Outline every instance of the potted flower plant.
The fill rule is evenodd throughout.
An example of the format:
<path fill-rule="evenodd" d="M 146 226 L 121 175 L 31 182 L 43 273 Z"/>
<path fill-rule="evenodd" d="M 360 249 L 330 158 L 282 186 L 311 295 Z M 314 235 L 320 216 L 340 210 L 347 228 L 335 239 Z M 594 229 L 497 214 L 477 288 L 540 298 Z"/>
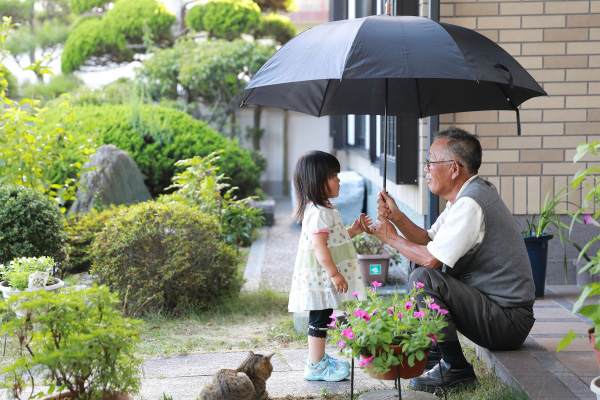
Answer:
<path fill-rule="evenodd" d="M 51 276 L 55 264 L 52 257 L 27 257 L 15 258 L 6 265 L 0 264 L 0 277 L 1 275 L 0 288 L 4 298 L 8 298 L 17 293 L 25 291 L 31 291 L 42 290 L 56 292 L 64 286 L 64 282 L 57 278 Z"/>
<path fill-rule="evenodd" d="M 380 239 L 373 235 L 363 232 L 351 238 L 357 252 L 364 284 L 369 284 L 374 281 L 383 282 L 387 280 L 390 259 L 397 263 L 400 263 L 400 255 L 396 250 L 389 246 L 384 244 Z"/>
<path fill-rule="evenodd" d="M 424 299 L 426 308 L 417 309 L 416 296 L 423 292 L 423 284 L 418 281 L 410 292 L 403 295 L 397 293 L 390 299 L 385 299 L 377 294 L 377 289 L 382 283 L 373 282 L 366 301 L 347 303 L 344 313 L 347 319 L 343 322 L 335 320 L 330 324 L 335 328 L 333 332 L 333 339 L 337 344 L 341 353 L 346 353 L 353 358 L 360 358 L 359 366 L 378 379 L 396 379 L 396 368 L 391 368 L 400 364 L 400 376 L 405 379 L 420 375 L 424 369 L 428 352 L 438 339 L 442 338 L 439 331 L 448 324 L 442 318 L 448 311 L 440 308 L 429 296 Z"/>
<path fill-rule="evenodd" d="M 2 386 L 8 389 L 14 398 L 20 399 L 42 382 L 49 387 L 44 393 L 44 400 L 64 398 L 73 398 L 85 400 L 116 400 L 131 399 L 129 395 L 139 392 L 140 382 L 138 365 L 142 361 L 134 355 L 134 349 L 139 338 L 138 327 L 140 322 L 123 317 L 116 307 L 118 301 L 115 295 L 110 293 L 107 287 L 96 287 L 85 289 L 69 288 L 55 295 L 45 291 L 26 292 L 0 303 L 0 312 L 10 312 L 16 300 L 27 312 L 26 318 L 11 318 L 1 326 L 0 333 L 12 337 L 17 348 L 14 360 L 0 370 L 3 377 Z"/>

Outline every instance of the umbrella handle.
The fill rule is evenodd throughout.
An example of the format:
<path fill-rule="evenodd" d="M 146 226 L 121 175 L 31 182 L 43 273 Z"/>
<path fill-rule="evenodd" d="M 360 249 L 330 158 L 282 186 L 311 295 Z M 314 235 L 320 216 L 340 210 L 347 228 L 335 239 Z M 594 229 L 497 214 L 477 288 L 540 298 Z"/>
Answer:
<path fill-rule="evenodd" d="M 518 107 L 515 106 L 510 99 L 510 97 L 504 91 L 501 86 L 501 89 L 507 98 L 509 102 L 515 111 L 516 112 L 517 126 L 518 136 L 521 136 L 520 113 Z M 509 86 L 512 90 L 514 87 L 513 78 L 511 73 L 509 69 L 505 66 L 499 63 L 495 63 L 494 67 L 501 69 L 505 71 L 509 74 Z"/>

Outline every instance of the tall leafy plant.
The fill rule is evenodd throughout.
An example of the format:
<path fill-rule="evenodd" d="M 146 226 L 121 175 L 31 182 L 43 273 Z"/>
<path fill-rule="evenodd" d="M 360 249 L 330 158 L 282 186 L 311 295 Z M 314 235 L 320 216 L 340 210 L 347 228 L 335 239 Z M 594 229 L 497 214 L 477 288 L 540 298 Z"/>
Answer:
<path fill-rule="evenodd" d="M 242 244 L 249 244 L 250 236 L 254 228 L 261 227 L 264 220 L 261 211 L 248 205 L 252 197 L 237 199 L 234 193 L 237 189 L 226 182 L 230 179 L 223 174 L 219 174 L 219 168 L 215 164 L 223 150 L 212 153 L 205 157 L 196 157 L 176 162 L 176 166 L 187 167 L 184 171 L 174 176 L 173 183 L 168 189 L 177 189 L 173 194 L 163 197 L 163 199 L 173 199 L 193 205 L 205 212 L 218 217 L 221 224 L 226 242 L 237 247 Z"/>
<path fill-rule="evenodd" d="M 587 272 L 592 276 L 600 274 L 600 249 L 590 257 L 586 255 L 594 244 L 600 239 L 600 223 L 596 222 L 600 215 L 600 210 L 598 206 L 600 202 L 600 184 L 598 180 L 600 176 L 600 168 L 597 164 L 593 163 L 588 167 L 583 168 L 577 172 L 571 185 L 575 188 L 585 188 L 587 192 L 582 205 L 574 215 L 572 225 L 577 221 L 581 221 L 578 217 L 584 214 L 583 223 L 591 224 L 599 228 L 596 235 L 589 240 L 580 251 L 578 260 L 585 257 L 588 262 L 581 269 L 579 273 Z M 584 305 L 585 299 L 600 295 L 600 283 L 592 282 L 583 286 L 581 294 L 573 305 L 572 312 L 581 314 L 591 319 L 594 324 L 596 347 L 600 349 L 600 300 Z M 581 143 L 577 148 L 577 152 L 574 158 L 574 162 L 578 162 L 588 153 L 597 157 L 600 153 L 600 142 Z M 557 351 L 566 348 L 577 335 L 571 329 L 567 334 L 558 344 Z M 591 210 L 592 214 L 585 214 Z"/>
<path fill-rule="evenodd" d="M 82 168 L 80 160 L 85 159 L 95 151 L 95 141 L 93 135 L 83 136 L 72 136 L 65 130 L 64 125 L 71 120 L 71 112 L 67 96 L 62 96 L 62 102 L 52 107 L 60 110 L 61 117 L 59 123 L 55 124 L 49 129 L 40 129 L 45 123 L 44 113 L 49 109 L 40 107 L 40 101 L 26 98 L 18 102 L 6 97 L 7 82 L 0 69 L 0 101 L 5 105 L 0 110 L 0 171 L 0 184 L 10 184 L 30 187 L 46 194 L 62 206 L 61 211 L 66 212 L 65 204 L 75 198 L 77 177 Z M 8 54 L 4 46 L 13 25 L 10 17 L 4 17 L 0 33 L 0 64 Z M 52 74 L 50 69 L 42 65 L 42 60 L 24 69 L 32 70 L 38 74 Z"/>

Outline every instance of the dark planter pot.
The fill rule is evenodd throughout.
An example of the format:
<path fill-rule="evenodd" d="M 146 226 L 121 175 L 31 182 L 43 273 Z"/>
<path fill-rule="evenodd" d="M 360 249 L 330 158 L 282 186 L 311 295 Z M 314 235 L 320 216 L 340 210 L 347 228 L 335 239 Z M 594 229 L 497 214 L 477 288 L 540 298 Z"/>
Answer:
<path fill-rule="evenodd" d="M 424 358 L 420 360 L 415 359 L 415 364 L 411 368 L 408 364 L 408 357 L 404 357 L 399 366 L 391 366 L 389 370 L 384 374 L 376 373 L 367 364 L 366 369 L 367 373 L 373 378 L 381 380 L 396 380 L 398 376 L 398 370 L 400 374 L 400 378 L 405 379 L 410 379 L 419 376 L 423 374 L 429 353 L 429 351 L 427 351 Z M 397 345 L 390 345 L 390 348 L 394 350 L 394 355 L 398 355 L 402 354 L 401 346 Z M 361 354 L 361 359 L 367 358 L 370 356 Z"/>
<path fill-rule="evenodd" d="M 360 265 L 364 284 L 369 284 L 374 281 L 382 283 L 387 280 L 389 265 L 389 261 L 391 257 L 391 253 L 385 252 L 381 254 L 358 254 L 358 258 Z"/>
<path fill-rule="evenodd" d="M 548 241 L 552 239 L 553 235 L 544 234 L 539 237 L 525 237 L 524 239 L 532 270 L 535 287 L 535 298 L 540 299 L 544 297 L 545 293 L 545 285 L 547 266 L 548 245 Z"/>

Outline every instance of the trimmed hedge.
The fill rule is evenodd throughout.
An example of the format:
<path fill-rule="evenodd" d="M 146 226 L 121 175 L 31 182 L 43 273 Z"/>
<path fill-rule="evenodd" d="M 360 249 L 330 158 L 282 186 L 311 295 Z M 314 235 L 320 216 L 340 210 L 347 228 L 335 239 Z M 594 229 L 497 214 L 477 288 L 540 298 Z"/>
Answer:
<path fill-rule="evenodd" d="M 63 229 L 64 220 L 58 206 L 44 195 L 30 188 L 19 186 L 0 186 L 0 264 L 5 264 L 17 257 L 36 257 L 45 256 L 52 257 L 58 264 L 65 260 L 64 244 L 65 236 Z"/>
<path fill-rule="evenodd" d="M 73 107 L 73 119 L 66 127 L 67 132 L 76 135 L 87 135 L 91 128 L 99 133 L 98 144 L 112 144 L 125 151 L 135 160 L 145 179 L 145 183 L 154 197 L 164 193 L 164 189 L 170 185 L 175 171 L 174 163 L 178 160 L 207 155 L 216 150 L 224 149 L 225 151 L 217 162 L 223 173 L 231 178 L 231 184 L 239 187 L 238 196 L 243 197 L 251 196 L 260 185 L 259 178 L 261 171 L 254 162 L 250 151 L 242 149 L 237 142 L 224 138 L 201 121 L 194 119 L 184 112 L 169 108 L 146 105 L 106 105 Z M 48 125 L 52 125 L 54 121 L 58 121 L 59 113 L 49 113 L 47 117 Z"/>
<path fill-rule="evenodd" d="M 192 207 L 179 203 L 145 202 L 119 211 L 96 237 L 92 245 L 94 258 L 92 272 L 99 275 L 100 282 L 119 292 L 126 300 L 127 314 L 161 310 L 178 313 L 191 307 L 202 309 L 219 302 L 223 298 L 238 295 L 243 281 L 237 269 L 239 260 L 232 248 L 219 241 L 220 229 L 217 219 Z"/>
<path fill-rule="evenodd" d="M 186 25 L 191 27 L 194 31 L 207 31 L 211 37 L 221 38 L 229 40 L 239 38 L 242 33 L 252 33 L 259 26 L 261 19 L 261 14 L 260 9 L 256 3 L 251 0 L 212 0 L 205 4 L 192 7 L 189 11 L 186 17 Z"/>

